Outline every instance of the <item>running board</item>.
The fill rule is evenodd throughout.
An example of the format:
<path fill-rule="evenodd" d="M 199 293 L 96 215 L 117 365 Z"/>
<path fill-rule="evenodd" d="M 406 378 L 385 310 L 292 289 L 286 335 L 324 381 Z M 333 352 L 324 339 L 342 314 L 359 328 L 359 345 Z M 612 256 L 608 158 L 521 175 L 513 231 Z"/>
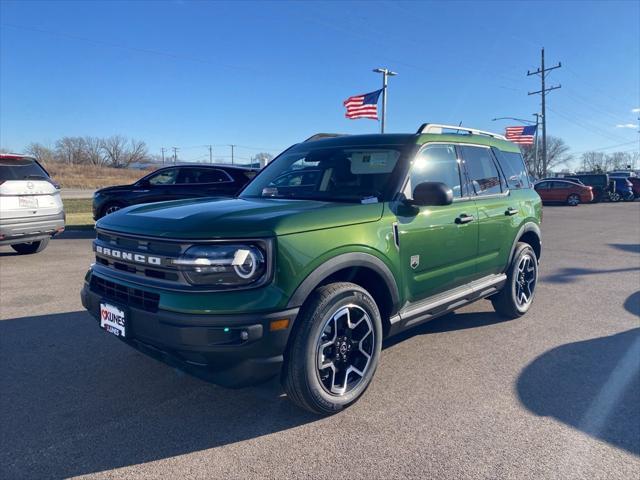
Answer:
<path fill-rule="evenodd" d="M 406 329 L 448 313 L 460 307 L 498 292 L 506 281 L 506 274 L 495 274 L 480 279 L 460 287 L 433 296 L 421 301 L 408 304 L 390 319 L 391 325 L 389 336 L 400 332 Z"/>

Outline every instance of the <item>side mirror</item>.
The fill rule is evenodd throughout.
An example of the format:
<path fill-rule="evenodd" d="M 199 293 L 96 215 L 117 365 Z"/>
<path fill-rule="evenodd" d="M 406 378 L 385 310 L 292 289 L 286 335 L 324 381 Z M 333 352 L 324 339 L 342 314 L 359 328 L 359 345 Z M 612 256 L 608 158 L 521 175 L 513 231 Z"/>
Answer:
<path fill-rule="evenodd" d="M 412 204 L 418 206 L 443 206 L 452 204 L 453 200 L 453 193 L 451 188 L 442 182 L 424 182 L 419 184 L 414 188 Z"/>
<path fill-rule="evenodd" d="M 135 183 L 135 186 L 144 188 L 149 187 L 150 183 L 147 179 L 141 179 Z"/>

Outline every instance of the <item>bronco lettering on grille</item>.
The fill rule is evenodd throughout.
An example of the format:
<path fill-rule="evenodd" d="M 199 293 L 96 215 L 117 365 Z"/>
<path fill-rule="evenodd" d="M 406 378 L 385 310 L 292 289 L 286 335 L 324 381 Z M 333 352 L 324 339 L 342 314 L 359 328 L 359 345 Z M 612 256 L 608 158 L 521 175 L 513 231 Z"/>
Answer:
<path fill-rule="evenodd" d="M 120 250 L 104 247 L 97 245 L 96 248 L 96 252 L 105 256 L 125 260 L 141 263 L 149 264 L 154 265 L 161 265 L 162 261 L 160 257 L 146 255 L 122 251 Z"/>

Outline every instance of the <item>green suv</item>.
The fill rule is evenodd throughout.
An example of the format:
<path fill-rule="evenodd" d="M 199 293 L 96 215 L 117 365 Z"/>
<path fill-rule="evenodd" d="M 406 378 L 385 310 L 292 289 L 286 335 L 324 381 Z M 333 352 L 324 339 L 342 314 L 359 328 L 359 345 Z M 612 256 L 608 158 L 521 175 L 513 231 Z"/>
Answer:
<path fill-rule="evenodd" d="M 355 136 L 317 135 L 286 150 L 258 174 L 236 198 L 193 199 L 132 206 L 98 220 L 94 262 L 86 275 L 81 301 L 103 329 L 146 353 L 224 386 L 237 387 L 279 376 L 288 395 L 299 406 L 320 414 L 332 414 L 355 402 L 369 386 L 380 359 L 383 339 L 482 298 L 489 298 L 498 314 L 512 319 L 526 313 L 534 299 L 541 248 L 541 200 L 531 187 L 519 148 L 498 135 L 461 127 L 426 124 L 415 134 L 359 135 Z"/>

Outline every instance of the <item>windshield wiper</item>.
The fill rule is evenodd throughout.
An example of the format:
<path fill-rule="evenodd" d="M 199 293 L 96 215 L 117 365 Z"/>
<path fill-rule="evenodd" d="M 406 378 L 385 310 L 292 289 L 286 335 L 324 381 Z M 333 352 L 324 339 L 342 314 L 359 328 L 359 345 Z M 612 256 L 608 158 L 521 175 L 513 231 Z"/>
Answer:
<path fill-rule="evenodd" d="M 42 175 L 36 174 L 31 174 L 23 177 L 23 179 L 46 179 L 46 177 Z"/>

